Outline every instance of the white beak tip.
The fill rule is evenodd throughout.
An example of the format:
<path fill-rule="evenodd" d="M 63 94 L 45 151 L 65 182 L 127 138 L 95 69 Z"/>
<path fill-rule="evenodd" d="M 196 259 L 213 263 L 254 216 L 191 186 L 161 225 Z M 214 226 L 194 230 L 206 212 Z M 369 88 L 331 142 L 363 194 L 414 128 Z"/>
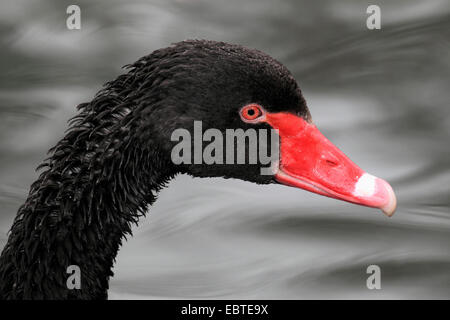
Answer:
<path fill-rule="evenodd" d="M 397 200 L 394 192 L 392 188 L 388 183 L 387 185 L 388 186 L 387 188 L 389 199 L 387 203 L 383 206 L 380 208 L 385 215 L 389 217 L 390 217 L 395 213 L 397 206 Z"/>

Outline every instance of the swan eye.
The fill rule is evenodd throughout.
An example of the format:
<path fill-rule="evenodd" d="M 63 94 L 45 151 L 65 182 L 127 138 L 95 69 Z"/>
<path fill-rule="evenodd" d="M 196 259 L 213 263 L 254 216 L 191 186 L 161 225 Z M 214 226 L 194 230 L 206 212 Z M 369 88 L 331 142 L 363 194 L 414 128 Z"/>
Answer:
<path fill-rule="evenodd" d="M 251 104 L 246 106 L 245 106 L 241 109 L 240 113 L 241 117 L 244 121 L 252 121 L 258 118 L 262 115 L 263 115 L 263 112 L 260 106 L 256 104 Z"/>

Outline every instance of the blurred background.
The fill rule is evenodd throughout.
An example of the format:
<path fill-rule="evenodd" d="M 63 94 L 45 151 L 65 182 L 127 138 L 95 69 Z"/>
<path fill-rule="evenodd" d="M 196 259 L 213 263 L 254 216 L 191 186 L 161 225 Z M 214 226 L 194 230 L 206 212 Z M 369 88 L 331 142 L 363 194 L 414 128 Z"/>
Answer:
<path fill-rule="evenodd" d="M 154 50 L 188 38 L 220 40 L 256 48 L 270 54 L 288 67 L 299 82 L 315 122 L 325 135 L 363 169 L 390 182 L 397 194 L 399 207 L 393 218 L 386 218 L 380 211 L 348 204 L 284 186 L 260 186 L 236 180 L 202 179 L 180 176 L 171 182 L 119 252 L 110 286 L 110 299 L 143 298 L 256 298 L 275 299 L 334 298 L 339 299 L 450 298 L 450 4 L 448 0 L 307 1 L 269 0 L 223 1 L 199 0 L 108 1 L 0 0 L 0 249 L 5 244 L 12 221 L 37 175 L 34 170 L 45 157 L 45 152 L 62 137 L 68 119 L 75 114 L 75 105 L 92 99 L 103 83 L 122 73 L 121 67 Z M 71 3 L 81 6 L 81 30 L 68 30 L 66 9 Z M 381 290 L 368 290 L 366 268 L 373 263 L 381 267 Z M 368 4 L 378 4 L 381 9 L 381 30 L 367 30 Z"/>

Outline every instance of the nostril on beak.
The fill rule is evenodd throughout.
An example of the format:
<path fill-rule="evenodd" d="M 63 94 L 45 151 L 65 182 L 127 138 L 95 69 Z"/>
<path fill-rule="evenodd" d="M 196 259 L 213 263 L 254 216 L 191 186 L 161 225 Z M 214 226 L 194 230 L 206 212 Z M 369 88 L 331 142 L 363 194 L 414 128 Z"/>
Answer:
<path fill-rule="evenodd" d="M 326 160 L 326 162 L 329 166 L 333 167 L 339 165 L 334 161 L 330 160 Z"/>

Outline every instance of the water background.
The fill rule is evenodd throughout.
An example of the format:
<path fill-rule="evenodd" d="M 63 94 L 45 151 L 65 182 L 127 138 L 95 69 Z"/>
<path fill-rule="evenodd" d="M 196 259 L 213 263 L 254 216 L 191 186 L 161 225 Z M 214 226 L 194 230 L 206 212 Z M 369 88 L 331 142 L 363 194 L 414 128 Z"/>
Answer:
<path fill-rule="evenodd" d="M 82 30 L 72 31 L 66 29 L 66 9 L 73 1 L 50 1 L 0 0 L 0 249 L 4 244 L 13 218 L 37 175 L 33 170 L 45 156 L 45 152 L 60 139 L 77 104 L 90 100 L 102 84 L 121 73 L 120 67 L 158 48 L 189 38 L 220 40 L 257 48 L 277 58 L 293 72 L 303 91 L 315 122 L 324 134 L 364 169 L 391 182 L 397 194 L 399 207 L 395 216 L 389 219 L 376 210 L 348 204 L 284 186 L 260 186 L 238 180 L 202 179 L 180 176 L 171 182 L 119 252 L 110 286 L 110 298 L 264 298 L 272 299 L 344 298 L 450 298 L 450 4 L 448 0 L 414 1 L 378 0 L 382 15 L 382 30 L 371 31 L 366 28 L 366 7 L 374 1 L 266 1 L 155 0 L 151 1 L 76 1 L 82 12 Z M 382 271 L 382 290 L 366 289 L 366 266 L 378 264 Z"/>

